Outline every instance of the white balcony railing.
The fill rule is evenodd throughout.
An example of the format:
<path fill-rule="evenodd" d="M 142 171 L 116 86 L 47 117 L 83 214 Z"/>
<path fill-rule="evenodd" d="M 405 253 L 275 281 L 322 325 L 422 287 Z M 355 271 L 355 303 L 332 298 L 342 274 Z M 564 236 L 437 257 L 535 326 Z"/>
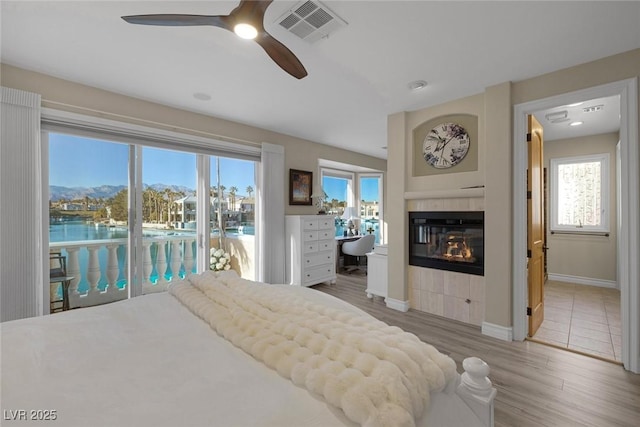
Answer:
<path fill-rule="evenodd" d="M 69 293 L 70 308 L 85 307 L 126 299 L 129 293 L 126 281 L 126 255 L 119 261 L 118 252 L 119 247 L 127 247 L 127 239 L 112 239 L 108 240 L 90 240 L 70 242 L 58 242 L 50 244 L 50 250 L 67 254 L 67 274 L 75 278 L 70 282 Z M 144 238 L 142 243 L 143 253 L 142 289 L 144 294 L 165 291 L 170 283 L 182 279 L 178 273 L 184 274 L 193 272 L 194 263 L 194 245 L 196 236 L 174 236 L 152 237 Z M 78 286 L 83 279 L 88 283 L 88 290 L 80 293 Z M 119 287 L 118 282 L 121 277 L 125 277 L 124 287 Z M 107 282 L 103 291 L 98 287 L 101 280 Z M 165 278 L 169 267 L 172 273 L 169 279 Z M 151 280 L 154 269 L 157 274 L 157 279 Z M 81 257 L 87 260 L 81 263 Z"/>

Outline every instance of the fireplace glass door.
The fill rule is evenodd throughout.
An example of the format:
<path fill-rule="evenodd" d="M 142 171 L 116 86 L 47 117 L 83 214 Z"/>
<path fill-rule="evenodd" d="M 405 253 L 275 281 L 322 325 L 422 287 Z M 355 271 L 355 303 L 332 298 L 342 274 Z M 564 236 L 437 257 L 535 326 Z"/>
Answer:
<path fill-rule="evenodd" d="M 484 212 L 410 212 L 409 248 L 410 256 L 410 264 L 420 266 L 461 272 L 479 275 L 484 275 Z"/>

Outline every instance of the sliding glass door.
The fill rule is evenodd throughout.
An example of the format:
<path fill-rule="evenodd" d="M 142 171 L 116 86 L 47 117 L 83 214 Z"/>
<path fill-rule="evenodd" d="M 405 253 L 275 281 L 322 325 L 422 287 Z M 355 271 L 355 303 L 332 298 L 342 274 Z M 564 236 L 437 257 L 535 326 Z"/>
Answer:
<path fill-rule="evenodd" d="M 255 201 L 256 177 L 256 163 L 253 161 L 215 156 L 210 156 L 210 215 L 209 242 L 212 253 L 210 265 L 212 269 L 223 269 L 232 268 L 245 278 L 253 281 L 256 277 L 256 206 Z"/>
<path fill-rule="evenodd" d="M 57 133 L 48 133 L 49 171 L 49 252 L 65 256 L 67 275 L 73 277 L 70 283 L 69 294 L 71 307 L 92 305 L 119 300 L 128 297 L 126 288 L 128 273 L 127 251 L 129 235 L 128 182 L 129 160 L 129 145 L 117 142 Z M 60 299 L 62 291 L 60 286 L 50 290 L 51 300 Z"/>
<path fill-rule="evenodd" d="M 142 223 L 142 246 L 137 248 L 141 252 L 142 264 L 142 294 L 164 289 L 172 281 L 179 280 L 188 274 L 197 272 L 197 233 L 198 211 L 196 154 L 151 147 L 142 147 Z"/>
<path fill-rule="evenodd" d="M 229 254 L 229 264 L 245 278 L 255 278 L 255 205 L 253 197 L 256 186 L 254 161 L 201 154 L 56 132 L 46 132 L 42 137 L 48 141 L 49 163 L 49 186 L 50 250 L 67 256 L 68 274 L 74 277 L 70 287 L 70 306 L 74 308 L 106 303 L 142 294 L 166 290 L 168 284 L 189 274 L 210 268 L 210 248 L 220 248 Z M 57 289 L 50 295 L 53 300 L 61 290 Z"/>

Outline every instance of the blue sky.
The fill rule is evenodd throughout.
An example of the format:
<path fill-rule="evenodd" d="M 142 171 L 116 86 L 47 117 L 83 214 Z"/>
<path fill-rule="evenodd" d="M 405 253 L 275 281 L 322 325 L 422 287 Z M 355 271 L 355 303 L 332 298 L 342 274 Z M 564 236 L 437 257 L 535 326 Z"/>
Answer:
<path fill-rule="evenodd" d="M 336 199 L 339 200 L 346 200 L 347 183 L 345 179 L 328 177 L 325 177 L 323 181 L 323 190 L 328 194 L 328 200 Z M 361 179 L 361 200 L 363 199 L 369 201 L 378 200 L 378 188 L 377 179 Z"/>
<path fill-rule="evenodd" d="M 128 185 L 128 145 L 81 137 L 49 133 L 50 185 L 70 187 L 96 187 L 102 185 Z M 149 185 L 157 184 L 178 185 L 192 189 L 196 188 L 196 154 L 151 148 L 144 148 L 143 153 L 143 183 Z M 220 158 L 221 182 L 228 189 L 236 185 L 239 195 L 246 195 L 246 188 L 251 185 L 255 190 L 253 162 L 224 158 Z M 322 186 L 330 199 L 344 200 L 346 196 L 346 180 L 328 178 Z M 362 181 L 361 199 L 376 200 L 378 195 L 376 180 L 366 179 Z M 216 161 L 211 161 L 211 184 L 216 186 Z"/>
<path fill-rule="evenodd" d="M 50 185 L 70 187 L 94 187 L 102 185 L 128 185 L 128 145 L 80 137 L 50 133 L 49 142 L 50 174 L 49 172 Z M 196 154 L 150 148 L 144 148 L 143 153 L 143 183 L 149 185 L 157 184 L 178 185 L 194 189 L 196 185 Z M 220 165 L 222 185 L 228 189 L 234 185 L 239 189 L 238 194 L 245 195 L 247 186 L 252 186 L 255 190 L 253 162 L 233 159 L 221 158 Z M 211 161 L 211 184 L 216 185 L 216 163 Z"/>

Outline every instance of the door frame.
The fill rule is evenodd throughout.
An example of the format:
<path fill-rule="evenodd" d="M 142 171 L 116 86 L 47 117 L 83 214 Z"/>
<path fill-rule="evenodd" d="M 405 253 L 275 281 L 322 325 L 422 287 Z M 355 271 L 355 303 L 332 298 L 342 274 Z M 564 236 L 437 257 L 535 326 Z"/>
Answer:
<path fill-rule="evenodd" d="M 638 104 L 638 90 L 637 77 L 586 89 L 515 105 L 514 110 L 513 185 L 513 252 L 512 256 L 513 292 L 512 310 L 513 320 L 513 339 L 521 341 L 526 337 L 527 318 L 526 314 L 527 294 L 526 252 L 527 240 L 526 189 L 527 147 L 526 143 L 527 115 L 541 110 L 591 99 L 619 95 L 621 116 L 620 133 L 621 167 L 617 172 L 621 183 L 618 201 L 618 228 L 617 281 L 621 292 L 622 360 L 625 369 L 640 374 L 640 268 L 637 264 L 640 254 L 640 209 L 637 188 L 639 181 Z"/>

